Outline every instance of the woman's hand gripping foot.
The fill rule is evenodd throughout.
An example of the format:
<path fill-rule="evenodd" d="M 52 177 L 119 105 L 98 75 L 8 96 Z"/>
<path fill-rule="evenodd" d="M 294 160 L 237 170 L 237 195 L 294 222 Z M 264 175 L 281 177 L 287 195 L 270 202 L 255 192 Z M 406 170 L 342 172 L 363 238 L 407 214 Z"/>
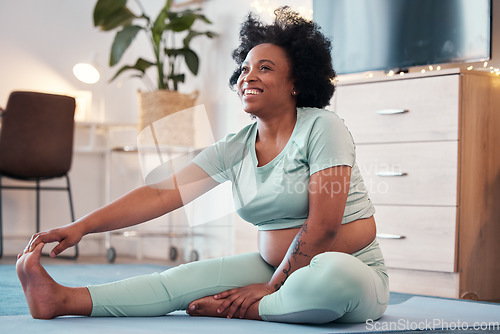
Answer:
<path fill-rule="evenodd" d="M 40 319 L 50 319 L 59 315 L 57 311 L 60 302 L 59 293 L 61 286 L 54 281 L 45 270 L 40 263 L 41 252 L 44 244 L 40 242 L 33 251 L 29 251 L 28 246 L 23 253 L 18 255 L 16 266 L 16 271 L 21 282 L 30 312 L 33 318 Z"/>

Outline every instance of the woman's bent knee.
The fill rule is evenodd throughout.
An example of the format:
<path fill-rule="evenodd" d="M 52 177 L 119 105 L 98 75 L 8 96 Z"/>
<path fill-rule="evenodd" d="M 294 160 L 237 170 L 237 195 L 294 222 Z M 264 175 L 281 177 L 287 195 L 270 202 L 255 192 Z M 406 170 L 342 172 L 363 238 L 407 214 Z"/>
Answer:
<path fill-rule="evenodd" d="M 347 293 L 356 293 L 360 291 L 362 287 L 363 276 L 367 275 L 367 266 L 357 259 L 349 254 L 337 252 L 328 252 L 317 255 L 312 259 L 309 267 L 311 271 L 311 278 L 313 285 L 317 286 L 322 292 L 332 296 L 336 296 L 343 295 Z"/>
<path fill-rule="evenodd" d="M 385 305 L 379 305 L 374 288 L 379 285 L 373 283 L 379 278 L 373 269 L 352 255 L 335 252 L 326 252 L 318 255 L 312 259 L 310 265 L 294 272 L 279 291 L 262 299 L 259 307 L 260 315 L 264 320 L 286 322 L 325 323 L 344 319 L 348 321 L 362 322 L 371 317 L 377 316 L 381 309 L 385 309 Z"/>

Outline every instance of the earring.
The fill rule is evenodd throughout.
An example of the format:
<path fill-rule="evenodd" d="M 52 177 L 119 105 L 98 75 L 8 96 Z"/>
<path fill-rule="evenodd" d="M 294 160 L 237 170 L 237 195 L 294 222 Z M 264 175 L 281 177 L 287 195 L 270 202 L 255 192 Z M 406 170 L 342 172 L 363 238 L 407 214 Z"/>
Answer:
<path fill-rule="evenodd" d="M 294 96 L 298 94 L 297 93 L 294 89 L 292 92 L 292 96 L 293 94 Z"/>

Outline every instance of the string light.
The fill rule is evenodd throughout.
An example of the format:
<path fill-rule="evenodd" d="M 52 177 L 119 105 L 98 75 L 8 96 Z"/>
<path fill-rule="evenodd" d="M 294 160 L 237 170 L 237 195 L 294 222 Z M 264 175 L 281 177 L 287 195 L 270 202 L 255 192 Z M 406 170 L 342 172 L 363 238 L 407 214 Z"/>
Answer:
<path fill-rule="evenodd" d="M 500 68 L 496 68 L 492 66 L 487 67 L 490 64 L 486 61 L 482 64 L 482 68 L 477 63 L 477 70 L 484 70 L 496 75 L 498 77 L 500 77 Z M 443 66 L 437 65 L 428 65 L 428 67 L 422 68 L 420 69 L 420 73 L 424 74 L 428 71 L 441 71 Z M 389 70 L 386 74 L 386 76 L 391 77 L 395 76 L 397 74 L 402 77 L 406 75 L 406 71 L 401 71 L 397 72 L 394 70 Z M 371 72 L 366 72 L 364 76 L 368 79 L 374 78 L 374 74 Z M 471 71 L 475 68 L 473 64 L 466 67 L 466 71 Z"/>

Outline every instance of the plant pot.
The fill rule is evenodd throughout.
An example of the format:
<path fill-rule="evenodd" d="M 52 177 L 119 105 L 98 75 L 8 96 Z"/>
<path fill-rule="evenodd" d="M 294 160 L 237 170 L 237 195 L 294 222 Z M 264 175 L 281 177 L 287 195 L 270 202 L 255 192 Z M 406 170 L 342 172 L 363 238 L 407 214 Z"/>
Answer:
<path fill-rule="evenodd" d="M 194 107 L 197 96 L 197 92 L 189 95 L 174 91 L 162 90 L 148 92 L 138 92 L 139 113 L 138 126 L 139 135 L 147 127 L 146 131 L 155 133 L 155 144 L 177 146 L 184 146 L 189 147 L 194 145 L 194 120 L 193 113 L 187 109 Z"/>

